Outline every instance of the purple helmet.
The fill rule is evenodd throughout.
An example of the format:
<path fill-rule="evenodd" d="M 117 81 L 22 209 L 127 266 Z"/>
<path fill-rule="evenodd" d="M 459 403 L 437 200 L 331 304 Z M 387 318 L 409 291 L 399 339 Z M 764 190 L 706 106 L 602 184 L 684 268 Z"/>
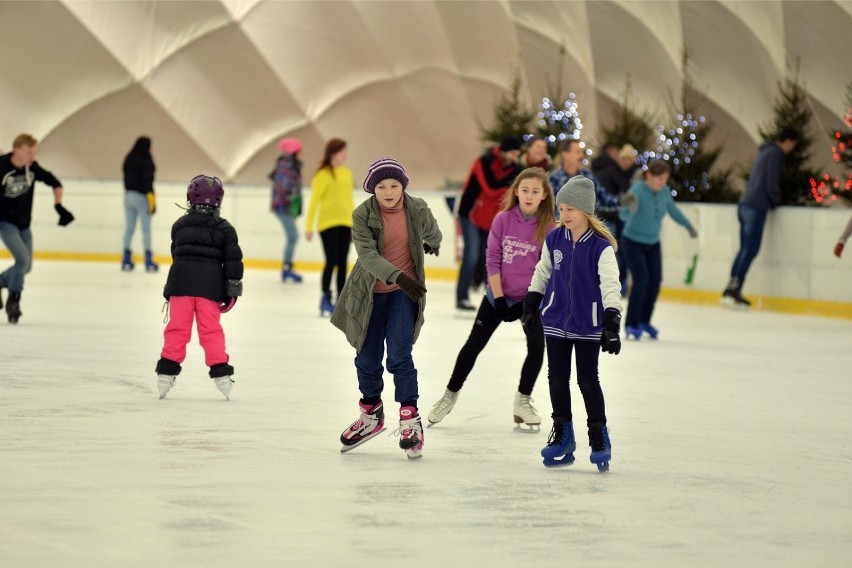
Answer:
<path fill-rule="evenodd" d="M 216 208 L 220 207 L 223 198 L 224 192 L 221 180 L 213 176 L 200 175 L 193 178 L 188 185 L 187 194 L 187 199 L 190 205 L 208 205 Z"/>

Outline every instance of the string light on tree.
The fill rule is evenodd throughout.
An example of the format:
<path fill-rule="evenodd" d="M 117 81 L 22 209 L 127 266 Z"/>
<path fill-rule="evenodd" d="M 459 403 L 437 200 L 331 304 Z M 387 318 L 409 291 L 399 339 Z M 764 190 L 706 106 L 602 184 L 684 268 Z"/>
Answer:
<path fill-rule="evenodd" d="M 583 124 L 580 115 L 575 92 L 570 92 L 561 104 L 555 102 L 556 98 L 543 97 L 540 105 L 540 109 L 537 115 L 538 121 L 537 134 L 546 140 L 551 155 L 555 155 L 560 144 L 567 139 L 582 140 Z M 581 140 L 580 146 L 584 149 L 584 153 L 588 156 L 591 152 Z M 533 135 L 527 135 L 526 140 Z M 583 159 L 586 164 L 587 160 Z"/>

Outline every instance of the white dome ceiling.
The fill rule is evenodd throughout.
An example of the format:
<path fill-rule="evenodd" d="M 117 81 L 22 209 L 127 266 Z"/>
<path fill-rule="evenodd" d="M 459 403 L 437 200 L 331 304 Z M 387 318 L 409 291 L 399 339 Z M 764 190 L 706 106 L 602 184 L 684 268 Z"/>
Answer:
<path fill-rule="evenodd" d="M 716 123 L 712 142 L 725 144 L 722 163 L 749 162 L 759 140 L 757 126 L 771 118 L 778 83 L 800 57 L 800 72 L 820 122 L 826 127 L 838 126 L 842 117 L 846 85 L 852 78 L 852 51 L 846 48 L 852 24 L 852 1 L 779 2 L 694 1 L 670 2 L 612 1 L 581 2 L 473 1 L 370 2 L 270 1 L 248 0 L 140 2 L 67 0 L 46 2 L 1 1 L 0 68 L 0 150 L 8 151 L 15 134 L 28 131 L 41 140 L 39 160 L 60 177 L 118 178 L 123 157 L 139 134 L 151 136 L 160 180 L 185 180 L 202 171 L 243 183 L 264 183 L 277 153 L 275 142 L 285 135 L 303 139 L 306 168 L 312 172 L 327 139 L 338 136 L 349 141 L 349 163 L 359 180 L 371 159 L 386 155 L 397 156 L 411 173 L 413 188 L 438 187 L 445 178 L 461 179 L 482 147 L 477 122 L 490 123 L 493 104 L 520 69 L 528 99 L 536 103 L 562 70 L 563 84 L 576 94 L 588 141 L 596 141 L 595 132 L 623 91 L 629 74 L 638 108 L 663 112 L 668 91 L 681 85 L 681 50 L 688 49 L 694 86 L 708 98 L 702 111 Z M 568 50 L 564 59 L 559 56 L 560 44 Z"/>

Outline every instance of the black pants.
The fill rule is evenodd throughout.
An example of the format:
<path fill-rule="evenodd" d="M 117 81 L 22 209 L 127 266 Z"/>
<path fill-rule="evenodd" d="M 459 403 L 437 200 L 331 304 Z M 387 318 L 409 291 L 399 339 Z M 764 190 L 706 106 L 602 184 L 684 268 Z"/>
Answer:
<path fill-rule="evenodd" d="M 659 295 L 662 277 L 662 263 L 660 242 L 649 246 L 626 238 L 623 239 L 624 256 L 633 279 L 625 321 L 625 326 L 637 327 L 640 323 L 650 323 L 657 299 Z"/>
<path fill-rule="evenodd" d="M 321 283 L 323 293 L 330 295 L 332 271 L 337 268 L 336 283 L 337 297 L 340 295 L 346 280 L 348 255 L 351 241 L 351 227 L 335 226 L 320 232 L 326 261 L 323 271 Z"/>
<path fill-rule="evenodd" d="M 460 390 L 471 371 L 478 356 L 483 350 L 501 322 L 498 318 L 494 307 L 488 300 L 484 296 L 476 316 L 474 325 L 466 342 L 459 353 L 447 389 L 456 392 Z M 518 390 L 521 394 L 530 395 L 543 365 L 544 353 L 544 336 L 540 320 L 536 319 L 537 324 L 530 329 L 524 325 L 527 345 L 527 355 L 522 367 L 520 381 Z M 519 302 L 510 308 L 511 314 L 519 319 L 523 311 L 523 303 Z"/>
<path fill-rule="evenodd" d="M 601 422 L 606 424 L 605 404 L 598 374 L 598 364 L 600 352 L 600 343 L 593 341 L 577 341 L 547 336 L 546 343 L 548 362 L 548 378 L 554 418 L 563 417 L 568 421 L 572 421 L 570 384 L 572 350 L 576 350 L 577 381 L 584 400 L 588 423 Z"/>

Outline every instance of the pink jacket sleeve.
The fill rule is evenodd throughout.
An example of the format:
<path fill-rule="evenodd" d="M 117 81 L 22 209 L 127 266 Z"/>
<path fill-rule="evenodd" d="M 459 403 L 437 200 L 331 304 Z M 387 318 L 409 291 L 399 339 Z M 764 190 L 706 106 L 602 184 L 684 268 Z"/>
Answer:
<path fill-rule="evenodd" d="M 502 242 L 505 229 L 505 220 L 508 218 L 506 212 L 500 212 L 495 218 L 488 235 L 486 251 L 486 270 L 488 278 L 496 274 L 501 274 L 503 254 L 502 247 Z"/>

